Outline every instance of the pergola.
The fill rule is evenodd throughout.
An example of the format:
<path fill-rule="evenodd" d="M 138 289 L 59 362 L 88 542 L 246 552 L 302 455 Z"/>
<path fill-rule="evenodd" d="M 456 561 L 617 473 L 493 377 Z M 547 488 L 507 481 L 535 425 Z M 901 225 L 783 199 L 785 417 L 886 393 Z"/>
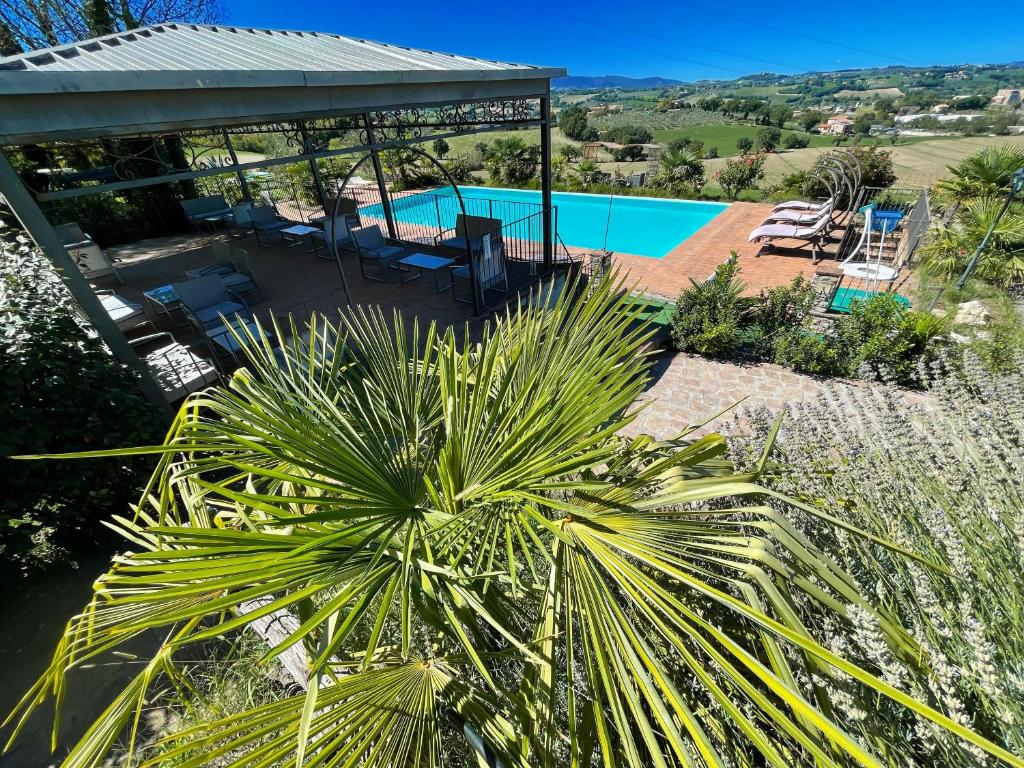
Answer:
<path fill-rule="evenodd" d="M 248 197 L 246 172 L 275 165 L 308 163 L 321 202 L 333 198 L 319 176 L 317 159 L 369 152 L 389 227 L 394 228 L 378 152 L 468 133 L 528 126 L 540 127 L 544 265 L 551 268 L 554 258 L 550 166 L 550 78 L 566 75 L 565 69 L 529 66 L 408 48 L 331 34 L 168 23 L 0 59 L 0 193 L 37 245 L 60 271 L 73 296 L 117 357 L 139 371 L 150 399 L 163 403 L 155 384 L 125 338 L 103 308 L 40 207 L 44 203 L 234 173 Z M 103 165 L 67 178 L 58 186 L 36 184 L 16 172 L 8 157 L 15 152 L 37 154 L 53 147 L 101 150 Z M 257 133 L 284 133 L 292 154 L 242 163 L 231 139 Z M 328 141 L 341 132 L 355 130 L 360 138 L 358 145 L 332 149 Z"/>

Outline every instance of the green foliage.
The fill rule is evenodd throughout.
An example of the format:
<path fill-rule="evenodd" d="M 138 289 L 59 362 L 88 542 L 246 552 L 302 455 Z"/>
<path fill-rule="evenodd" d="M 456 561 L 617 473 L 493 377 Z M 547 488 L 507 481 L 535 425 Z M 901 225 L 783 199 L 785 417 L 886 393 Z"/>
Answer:
<path fill-rule="evenodd" d="M 681 196 L 698 194 L 706 182 L 706 178 L 704 166 L 699 157 L 692 149 L 678 148 L 666 150 L 661 157 L 660 171 L 653 181 L 658 186 L 673 191 Z"/>
<path fill-rule="evenodd" d="M 769 108 L 769 118 L 771 125 L 782 128 L 788 120 L 792 119 L 793 109 L 785 104 L 776 104 Z"/>
<path fill-rule="evenodd" d="M 608 131 L 607 138 L 610 141 L 622 144 L 640 144 L 651 143 L 653 140 L 653 132 L 648 128 L 641 125 L 636 125 L 624 124 L 616 127 Z"/>
<path fill-rule="evenodd" d="M 537 147 L 526 143 L 517 136 L 495 139 L 492 144 L 486 163 L 490 180 L 496 183 L 517 186 L 527 183 L 535 176 L 539 160 Z"/>
<path fill-rule="evenodd" d="M 717 147 L 713 146 L 709 147 L 705 150 L 704 157 L 706 159 L 714 159 L 719 157 L 719 152 Z"/>
<path fill-rule="evenodd" d="M 1020 469 L 1024 464 L 1024 411 L 1020 395 L 1024 382 L 1021 358 L 1006 371 L 993 375 L 969 357 L 935 367 L 927 382 L 930 396 L 926 406 L 895 393 L 843 387 L 789 410 L 772 452 L 771 488 L 825 509 L 841 509 L 852 524 L 899 541 L 941 567 L 922 567 L 826 529 L 797 515 L 790 518 L 799 534 L 834 557 L 867 593 L 880 594 L 903 626 L 920 641 L 928 663 L 918 669 L 899 663 L 888 644 L 879 641 L 876 624 L 851 606 L 848 622 L 828 623 L 833 646 L 848 649 L 859 662 L 880 670 L 904 691 L 935 701 L 996 742 L 1018 750 L 1024 736 L 1024 699 L 1014 671 L 1024 654 L 1024 582 L 1020 578 L 1023 511 Z M 835 681 L 818 690 L 866 744 L 887 742 L 885 765 L 939 768 L 997 765 L 944 733 L 933 730 L 856 687 Z M 732 444 L 751 467 L 761 459 L 760 449 L 773 430 L 776 413 L 751 413 L 742 432 L 755 436 Z"/>
<path fill-rule="evenodd" d="M 747 154 L 740 157 L 729 159 L 722 168 L 715 172 L 714 177 L 727 196 L 734 198 L 743 190 L 753 186 L 765 176 L 764 166 L 765 162 L 765 156 L 761 154 Z"/>
<path fill-rule="evenodd" d="M 444 163 L 445 169 L 454 180 L 459 183 L 467 183 L 474 179 L 473 173 L 474 165 L 470 158 L 464 155 L 457 155 L 447 159 Z"/>
<path fill-rule="evenodd" d="M 89 459 L 73 466 L 37 465 L 30 471 L 7 458 L 11 455 L 73 449 L 98 449 L 151 441 L 160 434 L 154 412 L 140 394 L 132 374 L 113 357 L 104 345 L 80 324 L 67 291 L 47 261 L 18 240 L 9 230 L 0 229 L 0 382 L 0 410 L 4 415 L 0 438 L 0 547 L 3 565 L 0 580 L 45 567 L 56 558 L 94 546 L 101 531 L 96 522 L 122 510 L 137 494 L 148 461 L 128 458 Z"/>
<path fill-rule="evenodd" d="M 950 321 L 930 314 L 907 309 L 892 293 L 883 292 L 862 301 L 851 302 L 850 313 L 836 323 L 836 338 L 849 358 L 849 370 L 867 378 L 872 378 L 905 386 L 916 386 L 920 384 L 920 366 L 928 363 L 935 353 L 934 340 L 949 331 Z"/>
<path fill-rule="evenodd" d="M 244 340 L 247 363 L 228 385 L 194 397 L 181 411 L 164 445 L 148 448 L 161 459 L 136 513 L 115 522 L 133 546 L 94 586 L 94 600 L 68 626 L 50 664 L 9 720 L 17 725 L 54 698 L 58 714 L 78 665 L 150 629 L 164 640 L 64 763 L 97 766 L 122 734 L 136 723 L 159 685 L 184 685 L 188 654 L 279 610 L 298 614 L 298 626 L 266 654 L 270 660 L 291 647 L 306 656 L 309 690 L 177 731 L 142 760 L 154 766 L 256 765 L 462 766 L 475 764 L 466 733 L 508 768 L 601 763 L 615 766 L 881 764 L 891 748 L 907 751 L 905 732 L 858 741 L 814 688 L 835 685 L 949 734 L 947 741 L 1021 765 L 1009 752 L 881 677 L 877 667 L 847 663 L 848 649 L 832 649 L 829 627 L 862 615 L 897 661 L 927 675 L 927 653 L 891 616 L 883 599 L 859 590 L 854 576 L 833 566 L 826 547 L 806 547 L 785 516 L 791 514 L 895 559 L 915 555 L 876 533 L 869 538 L 844 521 L 840 505 L 823 511 L 758 486 L 764 460 L 738 474 L 722 437 L 622 438 L 649 377 L 648 337 L 620 282 L 591 284 L 585 299 L 571 282 L 556 301 L 548 291 L 515 306 L 471 342 L 366 308 L 342 313 L 339 327 L 310 317 L 310 342 L 275 328 L 276 339 L 290 339 L 278 353 L 258 335 Z M 258 611 L 236 612 L 250 600 L 263 603 Z"/>
<path fill-rule="evenodd" d="M 1024 165 L 1024 149 L 1010 146 L 985 148 L 977 154 L 963 160 L 958 165 L 949 167 L 951 176 L 936 183 L 935 188 L 942 199 L 951 203 L 960 203 L 977 198 L 1004 197 L 1008 194 L 1013 173 Z"/>
<path fill-rule="evenodd" d="M 776 339 L 789 329 L 801 328 L 807 319 L 815 302 L 816 294 L 810 283 L 799 274 L 787 285 L 773 287 L 761 292 L 749 318 L 749 322 L 758 329 L 758 336 L 763 342 L 754 350 L 760 355 L 770 357 L 772 348 Z"/>
<path fill-rule="evenodd" d="M 719 111 L 725 102 L 723 98 L 716 96 L 702 98 L 697 100 L 696 104 L 699 108 L 711 112 Z"/>
<path fill-rule="evenodd" d="M 757 138 L 758 149 L 762 152 L 772 152 L 778 147 L 781 140 L 782 134 L 779 128 L 772 126 L 766 126 L 758 131 Z"/>
<path fill-rule="evenodd" d="M 933 228 L 921 249 L 925 267 L 929 273 L 947 281 L 957 278 L 964 270 L 977 247 L 1002 210 L 1004 200 L 996 197 L 970 199 L 958 207 L 955 218 L 949 226 Z M 1024 280 L 1024 205 L 1015 202 L 999 220 L 972 274 L 997 285 L 1006 287 L 1020 285 Z"/>
<path fill-rule="evenodd" d="M 448 154 L 450 150 L 450 146 L 446 140 L 442 138 L 438 138 L 431 142 L 431 148 L 434 156 L 440 159 L 444 159 Z"/>
<path fill-rule="evenodd" d="M 109 0 L 86 0 L 82 6 L 82 15 L 85 22 L 89 37 L 98 37 L 113 34 L 116 30 L 116 26 L 109 2 Z"/>
<path fill-rule="evenodd" d="M 744 154 L 751 152 L 754 146 L 754 141 L 752 138 L 744 136 L 736 141 L 736 147 Z"/>
<path fill-rule="evenodd" d="M 892 186 L 897 179 L 891 151 L 873 144 L 866 146 L 852 146 L 847 149 L 856 159 L 861 169 L 861 186 L 884 188 Z M 804 196 L 812 199 L 826 196 L 829 190 L 821 180 L 829 168 L 834 168 L 834 163 L 828 162 L 828 156 L 823 154 L 805 176 L 801 191 Z"/>
<path fill-rule="evenodd" d="M 588 124 L 586 112 L 583 108 L 574 106 L 564 108 L 558 115 L 558 126 L 566 137 L 576 141 L 593 141 L 597 139 L 597 131 Z"/>
<path fill-rule="evenodd" d="M 844 350 L 833 336 L 816 332 L 800 327 L 788 329 L 781 333 L 775 342 L 772 359 L 777 363 L 806 374 L 825 376 L 849 376 L 849 362 Z"/>
<path fill-rule="evenodd" d="M 682 136 L 672 139 L 667 146 L 667 150 L 671 151 L 676 150 L 686 150 L 691 152 L 699 157 L 702 153 L 704 148 L 704 143 L 702 140 L 688 136 Z"/>
<path fill-rule="evenodd" d="M 782 146 L 786 149 L 798 149 L 807 147 L 809 144 L 809 138 L 796 133 L 788 133 L 783 137 Z"/>
<path fill-rule="evenodd" d="M 574 144 L 563 144 L 558 147 L 558 154 L 567 162 L 573 162 L 579 159 L 583 155 L 583 150 L 578 146 Z"/>
<path fill-rule="evenodd" d="M 825 121 L 827 117 L 824 113 L 814 110 L 809 110 L 802 113 L 798 118 L 798 122 L 805 131 L 809 131 Z"/>
<path fill-rule="evenodd" d="M 742 295 L 747 286 L 737 276 L 739 268 L 735 251 L 728 260 L 717 267 L 712 278 L 702 283 L 691 280 L 691 286 L 683 291 L 677 303 L 672 322 L 672 337 L 676 350 L 691 352 L 714 358 L 726 358 L 734 356 L 741 344 L 741 330 L 752 307 L 753 299 Z"/>

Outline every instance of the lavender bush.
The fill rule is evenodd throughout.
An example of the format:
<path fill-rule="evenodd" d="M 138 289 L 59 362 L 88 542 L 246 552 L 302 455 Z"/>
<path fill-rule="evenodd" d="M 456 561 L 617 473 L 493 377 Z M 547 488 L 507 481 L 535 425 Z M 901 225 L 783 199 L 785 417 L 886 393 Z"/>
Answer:
<path fill-rule="evenodd" d="M 1024 409 L 1020 395 L 1024 381 L 1024 359 L 1017 360 L 1010 373 L 990 374 L 970 353 L 955 365 L 937 361 L 925 374 L 929 392 L 910 405 L 897 390 L 838 387 L 821 400 L 789 410 L 772 458 L 777 462 L 771 486 L 843 517 L 851 523 L 911 549 L 938 566 L 928 567 L 786 510 L 797 530 L 851 575 L 862 594 L 872 594 L 897 617 L 923 649 L 925 663 L 916 670 L 896 659 L 875 623 L 862 610 L 850 605 L 845 624 L 820 615 L 820 623 L 807 629 L 902 690 L 926 701 L 1020 756 L 1024 747 L 1024 558 Z M 893 766 L 983 766 L 993 764 L 985 755 L 861 689 L 851 681 L 814 676 L 801 680 L 810 696 L 827 699 L 851 725 L 859 724 L 862 741 L 887 754 Z M 732 441 L 737 461 L 749 462 L 772 428 L 768 413 L 746 413 L 750 436 Z"/>

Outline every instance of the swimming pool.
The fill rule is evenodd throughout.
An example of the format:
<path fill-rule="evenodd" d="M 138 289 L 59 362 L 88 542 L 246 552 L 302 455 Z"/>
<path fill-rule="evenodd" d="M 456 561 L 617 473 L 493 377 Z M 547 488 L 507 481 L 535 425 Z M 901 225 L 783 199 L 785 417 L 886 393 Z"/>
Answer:
<path fill-rule="evenodd" d="M 552 194 L 552 201 L 557 210 L 557 230 L 566 245 L 590 249 L 606 248 L 612 251 L 661 259 L 683 240 L 693 234 L 723 211 L 729 205 L 720 203 L 558 192 Z M 458 187 L 470 215 L 499 217 L 507 224 L 540 210 L 541 195 L 540 191 L 481 187 Z M 453 227 L 459 210 L 453 188 L 448 187 L 394 198 L 391 202 L 396 219 L 404 222 L 422 224 L 437 222 L 442 229 Z M 379 216 L 379 204 L 365 210 L 370 215 Z"/>

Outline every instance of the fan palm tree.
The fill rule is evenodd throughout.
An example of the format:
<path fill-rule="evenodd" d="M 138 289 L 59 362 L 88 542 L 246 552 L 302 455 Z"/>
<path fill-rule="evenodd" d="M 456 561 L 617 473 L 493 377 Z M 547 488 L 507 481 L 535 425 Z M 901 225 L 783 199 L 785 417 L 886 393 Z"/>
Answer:
<path fill-rule="evenodd" d="M 940 195 L 955 203 L 960 203 L 976 198 L 1005 196 L 1010 188 L 1011 178 L 1014 172 L 1024 166 L 1024 149 L 1010 146 L 985 148 L 977 154 L 963 160 L 958 165 L 948 167 L 952 177 L 937 182 L 935 186 Z"/>
<path fill-rule="evenodd" d="M 933 230 L 928 239 L 921 249 L 926 268 L 933 274 L 947 281 L 962 273 L 969 259 L 989 228 L 997 220 L 1005 200 L 995 197 L 969 199 L 960 209 L 952 226 Z M 1017 203 L 1010 207 L 998 221 L 987 246 L 974 271 L 975 276 L 996 284 L 1008 287 L 1024 283 L 1024 205 Z"/>
<path fill-rule="evenodd" d="M 706 175 L 704 166 L 698 154 L 693 149 L 685 147 L 677 147 L 667 149 L 661 158 L 661 168 L 656 181 L 657 184 L 678 193 L 691 191 L 695 193 L 700 191 L 706 183 Z"/>
<path fill-rule="evenodd" d="M 490 178 L 494 182 L 516 185 L 527 182 L 535 175 L 537 167 L 537 147 L 528 144 L 518 137 L 511 136 L 496 139 L 493 143 L 487 156 L 487 165 Z"/>
<path fill-rule="evenodd" d="M 885 744 L 858 741 L 834 718 L 823 686 L 833 675 L 861 682 L 868 702 L 889 698 L 1015 766 L 1024 762 L 826 648 L 815 637 L 814 611 L 845 622 L 844 606 L 857 605 L 873 617 L 892 649 L 908 664 L 927 663 L 923 650 L 882 610 L 874 608 L 832 560 L 809 544 L 767 500 L 773 498 L 878 547 L 897 549 L 812 506 L 786 500 L 756 483 L 765 459 L 750 473 L 733 469 L 720 436 L 664 441 L 619 436 L 647 379 L 646 332 L 622 300 L 620 286 L 605 281 L 582 300 L 570 284 L 556 300 L 548 290 L 484 329 L 480 343 L 459 344 L 452 333 L 354 309 L 335 327 L 316 317 L 276 354 L 262 337 L 243 339 L 250 360 L 225 387 L 199 394 L 183 405 L 163 445 L 121 452 L 159 456 L 151 482 L 131 514 L 111 521 L 132 546 L 95 585 L 94 601 L 69 623 L 48 668 L 8 720 L 16 729 L 50 697 L 60 709 L 68 674 L 139 634 L 158 627 L 166 641 L 66 758 L 65 768 L 95 765 L 139 712 L 158 679 L 185 685 L 175 657 L 190 645 L 213 641 L 277 611 L 293 613 L 297 627 L 267 652 L 268 659 L 300 648 L 308 663 L 307 691 L 171 736 L 150 764 L 266 766 L 572 766 L 880 766 Z"/>

